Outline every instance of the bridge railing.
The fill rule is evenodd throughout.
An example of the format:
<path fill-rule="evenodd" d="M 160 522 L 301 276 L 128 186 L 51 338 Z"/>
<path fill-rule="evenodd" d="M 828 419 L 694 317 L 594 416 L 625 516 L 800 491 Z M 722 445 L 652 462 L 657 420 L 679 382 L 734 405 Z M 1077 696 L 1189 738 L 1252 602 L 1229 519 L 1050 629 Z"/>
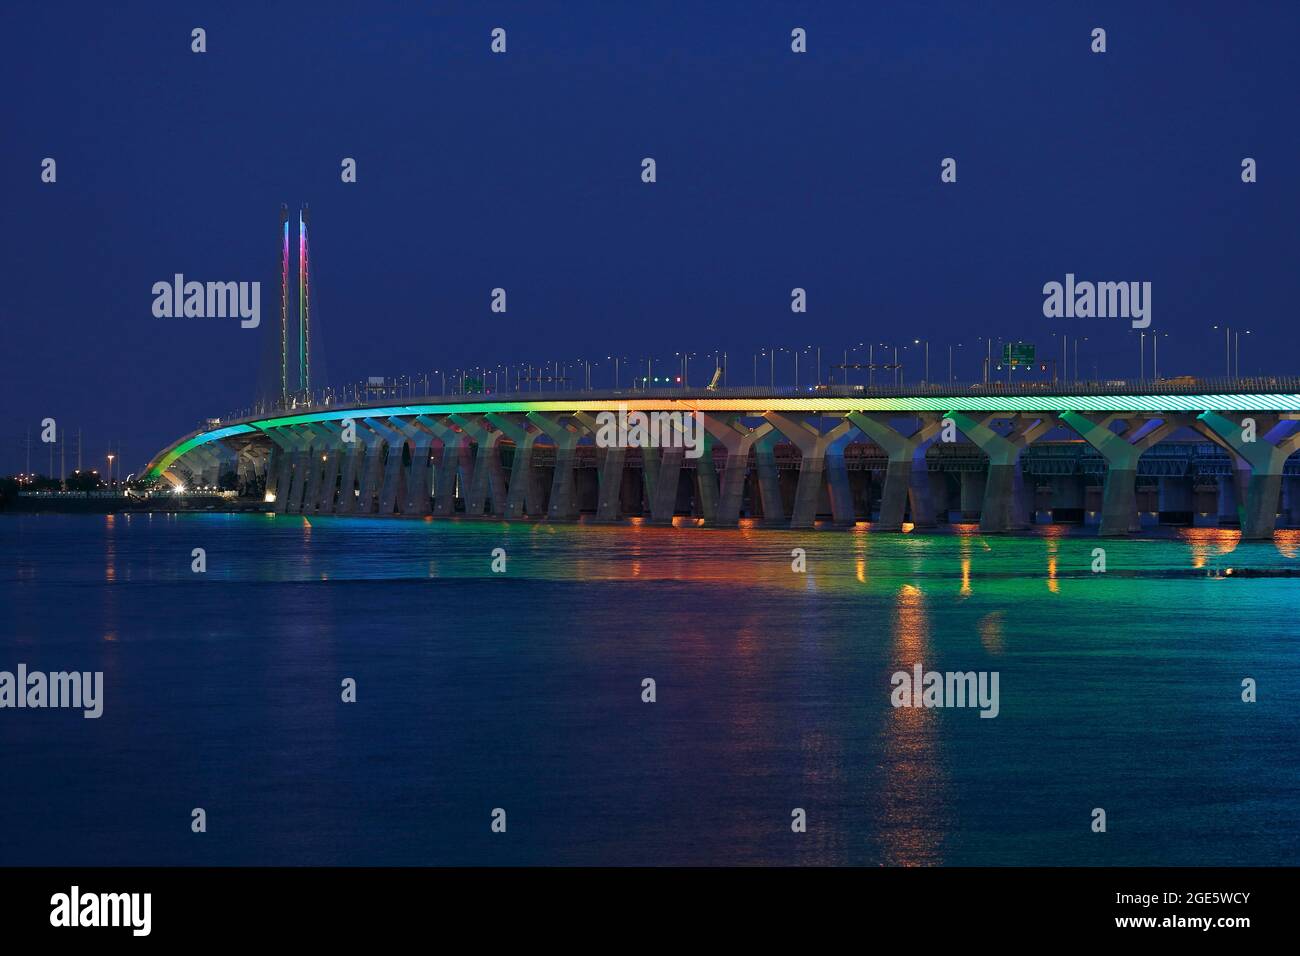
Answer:
<path fill-rule="evenodd" d="M 262 404 L 239 409 L 226 420 L 321 412 L 340 407 L 359 408 L 420 404 L 432 405 L 474 402 L 566 401 L 575 400 L 616 402 L 649 397 L 670 397 L 688 399 L 727 398 L 870 398 L 981 395 L 1027 396 L 1040 395 L 1166 395 L 1279 393 L 1300 394 L 1300 376 L 1269 376 L 1265 377 L 1145 380 L 1119 379 L 1061 382 L 1028 382 L 926 383 L 906 385 L 854 385 L 758 386 L 722 387 L 712 390 L 697 386 L 603 389 L 533 390 L 422 395 L 413 393 L 359 401 L 336 394 L 325 394 L 286 405 Z"/>

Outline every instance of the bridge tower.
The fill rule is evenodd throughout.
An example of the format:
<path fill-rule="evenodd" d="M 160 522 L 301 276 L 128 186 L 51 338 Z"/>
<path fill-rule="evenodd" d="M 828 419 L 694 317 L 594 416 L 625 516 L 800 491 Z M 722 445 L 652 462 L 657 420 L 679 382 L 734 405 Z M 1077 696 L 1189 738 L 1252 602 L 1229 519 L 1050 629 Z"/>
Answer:
<path fill-rule="evenodd" d="M 280 332 L 280 406 L 285 406 L 288 402 L 287 356 L 287 340 L 289 296 L 289 216 L 287 204 L 282 203 L 280 215 L 282 238 L 281 273 Z"/>
<path fill-rule="evenodd" d="M 300 378 L 299 385 L 304 397 L 310 398 L 311 388 L 310 361 L 310 296 L 308 238 L 309 211 L 305 202 L 300 211 L 299 290 L 299 304 Z"/>

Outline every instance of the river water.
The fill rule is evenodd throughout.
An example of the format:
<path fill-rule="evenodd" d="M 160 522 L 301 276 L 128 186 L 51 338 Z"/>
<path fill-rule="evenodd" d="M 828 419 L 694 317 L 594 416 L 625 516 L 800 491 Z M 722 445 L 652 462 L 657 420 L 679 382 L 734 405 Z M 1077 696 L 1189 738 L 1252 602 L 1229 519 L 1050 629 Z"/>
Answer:
<path fill-rule="evenodd" d="M 1300 643 L 1295 615 L 1300 535 L 1281 531 L 1274 543 L 1238 544 L 1236 532 L 1198 528 L 1155 538 L 1107 541 L 1054 526 L 1019 537 L 981 536 L 973 526 L 937 533 L 806 532 L 219 514 L 0 515 L 0 670 L 103 671 L 103 716 L 85 720 L 79 710 L 0 709 L 0 864 L 1300 864 Z M 919 663 L 928 670 L 998 673 L 998 716 L 981 719 L 978 709 L 891 707 L 891 675 Z M 1242 679 L 1257 681 L 1257 703 L 1242 702 Z M 207 832 L 191 832 L 192 809 L 206 811 Z M 493 809 L 505 810 L 506 833 L 491 832 Z M 356 703 L 340 700 L 345 678 L 356 680 Z M 806 812 L 807 832 L 791 832 L 794 809 Z M 1106 833 L 1092 832 L 1095 807 L 1106 811 Z M 194 548 L 205 550 L 206 572 L 193 572 Z M 655 702 L 642 701 L 644 679 L 654 679 Z M 505 572 L 492 570 L 496 548 L 504 549 Z"/>

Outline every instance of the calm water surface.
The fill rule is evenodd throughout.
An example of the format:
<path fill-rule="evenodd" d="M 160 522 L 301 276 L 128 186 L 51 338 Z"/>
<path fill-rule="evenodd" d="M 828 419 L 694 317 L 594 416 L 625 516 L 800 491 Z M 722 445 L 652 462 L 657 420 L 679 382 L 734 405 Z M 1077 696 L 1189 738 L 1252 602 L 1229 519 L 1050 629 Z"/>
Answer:
<path fill-rule="evenodd" d="M 1241 569 L 1300 569 L 1300 536 L 1239 545 L 1236 532 L 1200 530 L 1149 540 L 1104 541 L 1052 527 L 1026 537 L 984 537 L 972 528 L 934 535 L 603 527 L 215 514 L 211 515 L 0 516 L 0 670 L 103 670 L 104 716 L 86 721 L 78 711 L 0 710 L 0 864 L 1300 864 L 1300 645 L 1294 608 L 1300 579 L 1240 576 Z M 929 670 L 998 670 L 1001 715 L 981 720 L 975 710 L 892 709 L 890 675 L 919 661 Z M 1242 677 L 1259 681 L 1259 703 L 1240 702 Z M 190 833 L 191 808 L 207 809 L 208 833 Z M 1089 832 L 1093 807 L 1107 810 L 1108 833 Z M 340 702 L 342 678 L 357 679 L 358 703 Z M 508 833 L 489 832 L 494 807 L 507 809 Z M 808 833 L 790 832 L 793 807 L 808 811 Z M 808 573 L 792 573 L 790 550 L 806 548 Z M 191 573 L 191 550 L 206 549 L 208 573 Z M 1107 574 L 1092 574 L 1093 548 L 1106 547 Z M 656 679 L 658 702 L 641 702 L 642 678 Z M 507 549 L 507 573 L 490 571 L 495 547 Z"/>

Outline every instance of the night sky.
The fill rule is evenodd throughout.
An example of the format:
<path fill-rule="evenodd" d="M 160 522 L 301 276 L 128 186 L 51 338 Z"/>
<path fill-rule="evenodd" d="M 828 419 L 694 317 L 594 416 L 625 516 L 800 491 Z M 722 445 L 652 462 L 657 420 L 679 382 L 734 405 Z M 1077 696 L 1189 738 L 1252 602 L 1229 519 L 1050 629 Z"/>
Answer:
<path fill-rule="evenodd" d="M 1060 355 L 1059 333 L 1079 337 L 1082 374 L 1137 376 L 1139 335 L 1123 319 L 1044 319 L 1042 285 L 1070 273 L 1094 281 L 1151 281 L 1161 374 L 1224 374 L 1222 322 L 1242 329 L 1241 374 L 1297 373 L 1296 305 L 1300 298 L 1299 4 L 1291 3 L 412 3 L 11 4 L 0 17 L 0 320 L 0 472 L 22 468 L 22 435 L 48 416 L 85 437 L 87 459 L 120 442 L 129 471 L 205 417 L 249 404 L 259 381 L 264 332 L 278 334 L 279 203 L 312 205 L 313 302 L 331 382 L 486 364 L 656 356 L 666 372 L 676 351 L 729 351 L 731 384 L 752 384 L 752 354 L 761 347 L 823 345 L 826 365 L 848 344 L 931 339 L 932 380 L 946 376 L 947 345 L 958 343 L 956 376 L 979 378 L 980 335 L 1035 341 L 1044 355 Z M 154 318 L 151 286 L 179 272 L 199 281 L 262 281 L 262 329 L 242 330 L 236 320 Z M 791 315 L 790 289 L 807 288 L 808 315 Z M 507 288 L 508 313 L 489 312 L 490 289 Z M 791 28 L 808 30 L 808 54 L 790 52 Z M 489 32 L 505 27 L 509 52 L 492 55 Z M 358 183 L 340 182 L 342 157 L 357 159 Z M 940 183 L 942 158 L 958 160 L 958 182 Z M 641 183 L 641 159 L 657 159 L 658 183 Z M 1242 158 L 1258 160 L 1258 183 L 1241 182 Z M 193 27 L 206 28 L 208 53 L 190 52 Z M 40 182 L 42 158 L 57 159 L 57 183 Z M 1092 54 L 1090 31 L 1106 28 L 1108 52 Z M 905 357 L 909 382 L 922 375 L 914 347 Z M 782 355 L 778 381 L 791 380 L 790 358 Z"/>

